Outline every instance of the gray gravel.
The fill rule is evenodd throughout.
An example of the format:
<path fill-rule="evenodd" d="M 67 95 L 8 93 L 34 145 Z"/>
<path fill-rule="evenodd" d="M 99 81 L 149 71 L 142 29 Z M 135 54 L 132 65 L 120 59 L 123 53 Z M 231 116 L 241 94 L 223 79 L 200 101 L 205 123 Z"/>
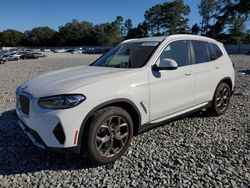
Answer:
<path fill-rule="evenodd" d="M 88 158 L 46 151 L 36 148 L 17 125 L 14 113 L 15 101 L 15 88 L 22 83 L 44 72 L 91 62 L 99 56 L 81 55 L 49 54 L 49 57 L 45 59 L 10 62 L 0 66 L 0 187 L 126 187 L 243 187 L 249 187 L 250 183 L 250 89 L 250 56 L 236 55 L 230 56 L 236 63 L 236 91 L 232 98 L 231 107 L 225 115 L 218 117 L 210 117 L 205 114 L 195 114 L 144 133 L 134 138 L 127 153 L 113 164 L 95 167 Z"/>

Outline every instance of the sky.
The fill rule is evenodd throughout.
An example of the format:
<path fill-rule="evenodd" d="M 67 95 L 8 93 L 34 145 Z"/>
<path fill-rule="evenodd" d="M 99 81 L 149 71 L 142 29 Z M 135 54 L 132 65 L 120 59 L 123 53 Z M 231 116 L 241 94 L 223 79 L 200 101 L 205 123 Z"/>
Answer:
<path fill-rule="evenodd" d="M 125 19 L 131 18 L 134 26 L 135 26 L 144 20 L 143 13 L 155 4 L 166 2 L 163 0 L 87 0 L 23 0 L 0 0 L 0 31 L 8 29 L 15 29 L 21 31 L 31 30 L 32 28 L 42 26 L 48 26 L 57 31 L 58 27 L 63 25 L 73 19 L 77 19 L 81 21 L 88 21 L 97 24 L 114 21 L 117 16 L 121 16 Z M 189 5 L 191 10 L 189 17 L 189 26 L 202 21 L 198 12 L 198 6 L 199 0 L 184 0 L 185 4 Z"/>

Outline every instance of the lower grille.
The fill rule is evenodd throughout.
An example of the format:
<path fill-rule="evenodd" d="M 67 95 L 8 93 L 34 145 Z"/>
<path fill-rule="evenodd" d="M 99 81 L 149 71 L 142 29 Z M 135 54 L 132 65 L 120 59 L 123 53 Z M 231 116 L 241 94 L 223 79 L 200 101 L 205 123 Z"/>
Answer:
<path fill-rule="evenodd" d="M 30 102 L 29 98 L 23 95 L 19 95 L 19 99 L 20 107 L 23 113 L 27 115 L 29 115 L 30 107 Z"/>

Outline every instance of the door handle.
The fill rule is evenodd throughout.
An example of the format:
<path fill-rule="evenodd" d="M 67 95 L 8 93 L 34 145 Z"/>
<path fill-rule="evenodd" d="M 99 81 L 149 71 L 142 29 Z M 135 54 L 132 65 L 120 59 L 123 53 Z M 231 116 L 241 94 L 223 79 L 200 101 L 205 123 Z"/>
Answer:
<path fill-rule="evenodd" d="M 186 72 L 185 75 L 188 76 L 192 75 L 192 72 Z"/>
<path fill-rule="evenodd" d="M 222 67 L 218 66 L 215 66 L 216 69 L 220 69 Z"/>

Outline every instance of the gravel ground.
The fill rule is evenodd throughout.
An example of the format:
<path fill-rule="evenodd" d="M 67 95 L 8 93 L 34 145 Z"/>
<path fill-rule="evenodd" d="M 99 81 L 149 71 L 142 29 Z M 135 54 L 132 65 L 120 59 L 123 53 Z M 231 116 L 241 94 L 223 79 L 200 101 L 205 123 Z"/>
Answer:
<path fill-rule="evenodd" d="M 87 158 L 46 151 L 35 147 L 17 125 L 14 113 L 15 101 L 15 88 L 22 83 L 44 72 L 89 63 L 98 57 L 94 55 L 77 55 L 55 54 L 49 53 L 48 58 L 36 60 L 24 60 L 16 62 L 8 62 L 0 67 L 0 183 L 0 187 L 126 187 L 240 187 L 249 187 L 250 183 L 250 63 L 250 56 L 236 55 L 230 56 L 236 64 L 236 91 L 232 98 L 230 108 L 225 115 L 218 117 L 209 117 L 203 114 L 195 114 L 144 133 L 134 138 L 128 152 L 113 164 L 95 167 Z"/>

